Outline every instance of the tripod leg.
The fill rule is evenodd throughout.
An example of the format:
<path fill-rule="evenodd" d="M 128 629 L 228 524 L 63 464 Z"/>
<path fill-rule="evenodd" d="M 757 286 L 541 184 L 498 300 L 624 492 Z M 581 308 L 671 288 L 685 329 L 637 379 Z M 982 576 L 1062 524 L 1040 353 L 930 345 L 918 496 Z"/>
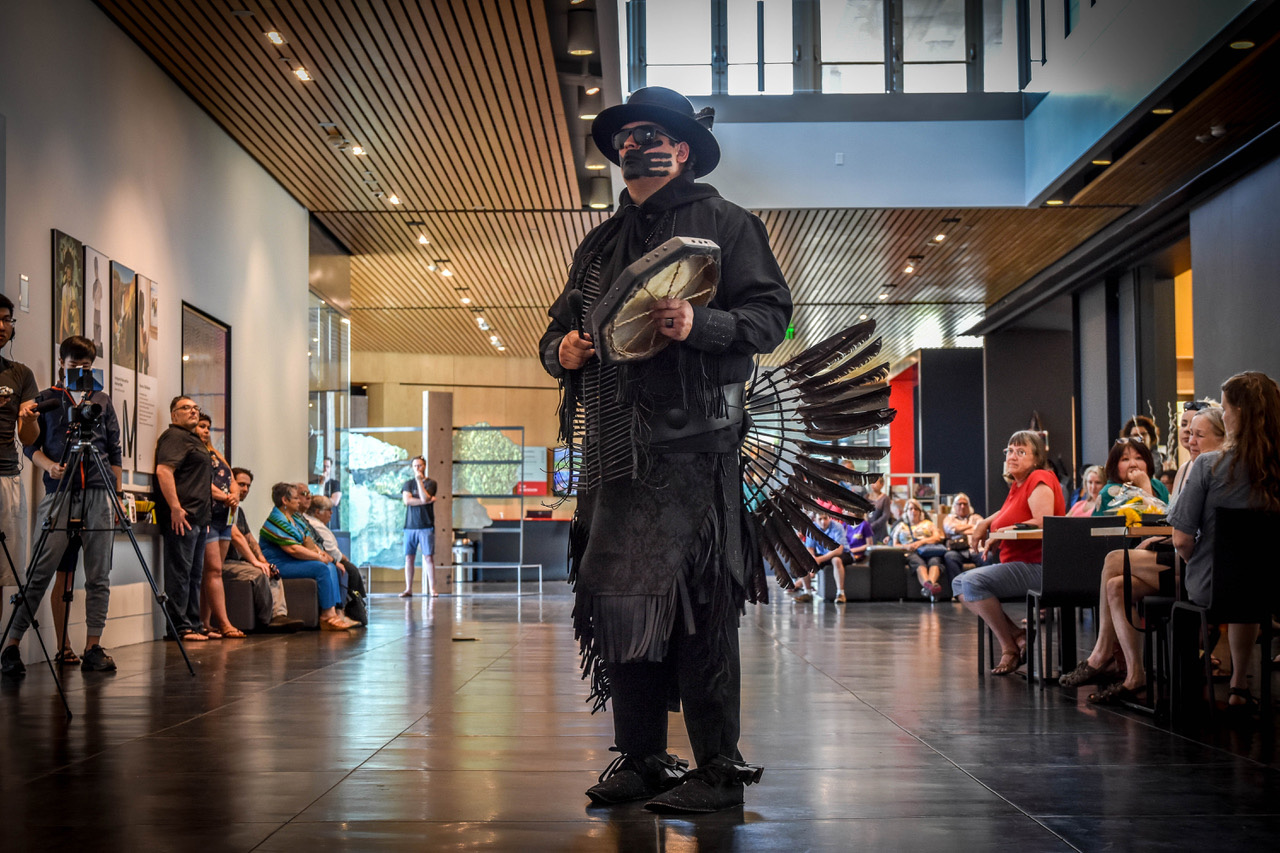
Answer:
<path fill-rule="evenodd" d="M 154 599 L 165 619 L 170 635 L 173 636 L 190 674 L 194 677 L 195 671 L 187 652 L 166 605 L 168 595 L 160 590 L 141 550 L 130 523 L 119 500 L 113 493 L 111 499 L 111 504 L 115 529 L 124 531 L 129 539 L 140 566 L 152 591 Z M 107 483 L 115 483 L 115 478 L 98 449 L 91 446 L 93 465 Z"/>
<path fill-rule="evenodd" d="M 62 661 L 70 646 L 69 639 L 69 626 L 71 606 L 74 596 L 74 575 L 82 543 L 81 537 L 74 533 L 63 554 L 55 576 L 55 590 L 61 594 L 51 600 L 51 604 L 58 643 L 58 661 Z M 62 604 L 61 609 L 56 605 L 59 600 Z"/>

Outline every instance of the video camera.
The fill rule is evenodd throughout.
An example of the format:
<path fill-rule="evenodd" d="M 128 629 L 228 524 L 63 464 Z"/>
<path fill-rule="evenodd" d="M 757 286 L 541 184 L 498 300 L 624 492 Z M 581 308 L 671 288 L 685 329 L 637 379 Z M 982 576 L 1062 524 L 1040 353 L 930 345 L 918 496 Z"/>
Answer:
<path fill-rule="evenodd" d="M 76 367 L 65 369 L 64 387 L 68 392 L 75 391 L 84 393 L 80 402 L 68 406 L 68 424 L 71 429 L 83 432 L 91 431 L 103 413 L 103 405 L 91 401 L 90 396 L 94 392 L 102 389 L 91 369 Z M 65 401 L 59 398 L 50 398 L 37 406 L 37 412 L 47 411 L 62 405 Z"/>

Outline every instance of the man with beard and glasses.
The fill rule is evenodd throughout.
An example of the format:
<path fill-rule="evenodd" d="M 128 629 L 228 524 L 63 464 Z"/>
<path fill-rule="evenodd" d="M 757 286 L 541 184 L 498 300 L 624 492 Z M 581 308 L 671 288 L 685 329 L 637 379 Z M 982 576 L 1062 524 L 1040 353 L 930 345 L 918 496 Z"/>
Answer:
<path fill-rule="evenodd" d="M 562 384 L 561 439 L 573 449 L 578 508 L 570 533 L 571 580 L 575 590 L 574 625 L 597 709 L 612 700 L 617 757 L 586 795 L 597 805 L 645 800 L 650 811 L 709 812 L 743 804 L 744 785 L 759 780 L 762 769 L 744 763 L 740 751 L 740 672 L 737 621 L 745 602 L 766 598 L 762 563 L 746 532 L 738 454 L 745 431 L 741 394 L 757 353 L 767 353 L 783 340 L 793 304 L 761 220 L 694 179 L 712 171 L 721 157 L 709 109 L 695 115 L 691 102 L 673 90 L 648 86 L 596 117 L 591 132 L 599 149 L 621 168 L 626 187 L 614 216 L 591 232 L 577 249 L 566 289 L 549 309 L 550 323 L 539 347 L 544 367 Z M 656 301 L 648 319 L 671 344 L 647 360 L 605 365 L 596 356 L 593 340 L 580 331 L 598 298 L 631 263 L 676 236 L 714 241 L 721 249 L 718 290 L 705 307 L 675 297 Z M 667 713 L 681 706 L 698 769 L 686 773 L 687 762 L 667 753 Z"/>

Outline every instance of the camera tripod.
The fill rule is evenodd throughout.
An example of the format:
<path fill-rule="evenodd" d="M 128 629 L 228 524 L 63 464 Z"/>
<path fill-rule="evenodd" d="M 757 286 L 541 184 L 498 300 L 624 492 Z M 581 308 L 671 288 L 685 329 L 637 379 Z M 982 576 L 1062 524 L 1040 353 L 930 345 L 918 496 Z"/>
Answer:
<path fill-rule="evenodd" d="M 19 591 L 12 599 L 15 606 L 1 637 L 7 638 L 18 613 L 18 604 L 25 606 L 69 719 L 73 716 L 61 684 L 41 635 L 33 607 L 40 603 L 29 601 L 27 587 L 44 551 L 51 531 L 63 531 L 69 536 L 64 553 L 73 554 L 81 548 L 83 533 L 112 533 L 122 530 L 126 533 L 159 608 L 192 676 L 195 672 L 167 606 L 168 596 L 159 589 L 143 555 L 130 523 L 113 489 L 115 479 L 100 449 L 92 444 L 92 425 L 97 415 L 91 411 L 87 392 L 81 403 L 73 408 L 68 446 L 60 463 L 64 468 L 27 568 L 27 582 L 18 581 Z M 109 495 L 113 521 L 110 527 L 86 527 L 84 515 L 86 491 L 72 488 L 72 472 L 82 471 L 86 464 L 99 476 Z M 63 603 L 69 617 L 71 592 L 63 588 Z M 66 622 L 60 639 L 59 649 L 66 648 Z M 59 525 L 65 507 L 65 522 Z M 6 546 L 5 553 L 12 565 Z"/>

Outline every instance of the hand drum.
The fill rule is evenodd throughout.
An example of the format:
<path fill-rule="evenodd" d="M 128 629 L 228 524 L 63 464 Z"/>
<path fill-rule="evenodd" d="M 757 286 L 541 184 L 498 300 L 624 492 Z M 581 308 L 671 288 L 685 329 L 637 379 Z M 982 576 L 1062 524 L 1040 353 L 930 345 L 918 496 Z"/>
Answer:
<path fill-rule="evenodd" d="M 685 237 L 674 237 L 626 268 L 592 308 L 588 322 L 598 356 L 606 364 L 639 361 L 651 358 L 671 343 L 672 339 L 662 334 L 648 314 L 656 301 L 667 298 L 682 298 L 697 307 L 706 306 L 714 296 L 719 278 L 720 248 L 714 241 Z"/>

